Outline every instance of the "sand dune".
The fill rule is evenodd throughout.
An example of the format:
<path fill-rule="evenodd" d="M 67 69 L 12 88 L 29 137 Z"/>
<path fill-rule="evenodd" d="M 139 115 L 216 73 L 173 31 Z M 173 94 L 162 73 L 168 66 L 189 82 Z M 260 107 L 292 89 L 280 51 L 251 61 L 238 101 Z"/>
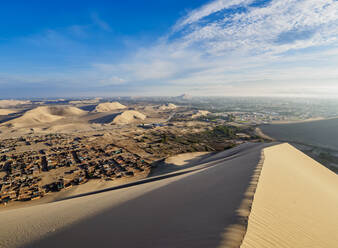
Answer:
<path fill-rule="evenodd" d="M 105 103 L 101 103 L 96 106 L 95 111 L 96 112 L 107 112 L 121 109 L 125 109 L 127 107 L 123 105 L 118 102 L 107 102 Z"/>
<path fill-rule="evenodd" d="M 172 110 L 177 108 L 178 107 L 174 104 L 170 103 L 169 104 L 161 105 L 159 108 L 159 110 L 165 111 L 166 110 Z"/>
<path fill-rule="evenodd" d="M 8 247 L 62 247 L 75 246 L 92 247 L 99 242 L 101 246 L 132 247 L 255 247 L 261 248 L 270 247 L 338 247 L 338 238 L 336 234 L 338 229 L 338 180 L 336 175 L 304 154 L 287 144 L 275 145 L 277 143 L 261 144 L 247 143 L 232 149 L 208 156 L 200 161 L 197 167 L 189 168 L 185 174 L 179 172 L 172 176 L 165 175 L 159 179 L 152 180 L 120 189 L 93 194 L 67 200 L 24 208 L 4 211 L 0 212 L 0 219 L 7 225 L 0 225 L 0 247 Z M 172 158 L 174 163 L 181 164 L 186 161 L 185 155 L 180 155 L 178 159 Z M 186 154 L 187 159 L 191 159 L 191 154 Z M 263 149 L 264 157 L 260 156 Z"/>
<path fill-rule="evenodd" d="M 224 227 L 237 220 L 236 209 L 246 189 L 260 156 L 260 152 L 264 144 L 254 144 L 250 147 L 244 146 L 233 151 L 225 151 L 208 158 L 209 163 L 201 164 L 200 169 L 190 169 L 184 174 L 179 174 L 168 177 L 164 177 L 159 180 L 151 181 L 138 185 L 47 204 L 18 209 L 9 210 L 0 212 L 0 219 L 7 225 L 0 225 L 0 247 L 44 247 L 92 247 L 99 243 L 101 247 L 108 247 L 112 245 L 118 247 L 216 247 L 220 240 Z M 38 243 L 29 243 L 35 240 Z M 234 152 L 238 155 L 233 156 Z"/>
<path fill-rule="evenodd" d="M 338 247 L 338 176 L 320 164 L 288 144 L 277 145 L 264 149 L 265 160 L 254 198 L 252 209 L 249 218 L 247 233 L 241 246 L 242 248 L 253 247 L 267 248 L 274 247 L 300 247 L 333 248 Z"/>
<path fill-rule="evenodd" d="M 14 100 L 0 100 L 0 107 L 3 108 L 13 107 L 19 105 L 29 104 L 32 102 L 30 101 Z"/>
<path fill-rule="evenodd" d="M 203 155 L 209 154 L 209 152 L 193 152 L 191 153 L 184 153 L 166 158 L 164 162 L 167 164 L 169 164 L 179 166 L 183 166 L 199 160 L 200 160 Z"/>
<path fill-rule="evenodd" d="M 199 111 L 195 111 L 191 117 L 194 118 L 195 118 L 208 115 L 210 112 L 209 111 L 201 110 L 197 110 Z"/>
<path fill-rule="evenodd" d="M 15 127 L 20 127 L 37 125 L 46 123 L 50 123 L 56 121 L 66 118 L 72 118 L 78 116 L 84 115 L 88 112 L 82 110 L 75 107 L 65 106 L 42 106 L 28 111 L 22 116 L 5 123 L 6 124 L 11 124 Z"/>
<path fill-rule="evenodd" d="M 138 120 L 145 120 L 147 116 L 137 111 L 131 110 L 127 110 L 116 116 L 112 122 L 114 124 L 127 124 L 132 123 Z"/>
<path fill-rule="evenodd" d="M 11 114 L 16 113 L 20 110 L 16 109 L 18 110 L 14 109 L 0 109 L 0 115 L 7 115 Z"/>

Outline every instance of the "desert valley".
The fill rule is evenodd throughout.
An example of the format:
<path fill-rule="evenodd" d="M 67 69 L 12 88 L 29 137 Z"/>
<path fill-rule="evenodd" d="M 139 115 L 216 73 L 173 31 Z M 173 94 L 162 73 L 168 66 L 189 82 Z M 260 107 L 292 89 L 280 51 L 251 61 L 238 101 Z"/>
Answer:
<path fill-rule="evenodd" d="M 269 247 L 270 239 L 275 241 L 275 247 L 301 246 L 311 242 L 319 245 L 315 247 L 334 247 L 338 240 L 331 239 L 337 224 L 334 218 L 338 200 L 334 192 L 337 185 L 337 175 L 330 171 L 290 145 L 278 143 L 260 130 L 260 124 L 274 123 L 278 116 L 256 113 L 225 111 L 214 106 L 180 98 L 160 100 L 150 98 L 137 100 L 125 99 L 121 101 L 101 99 L 38 101 L 3 101 L 0 126 L 1 148 L 0 152 L 1 219 L 11 224 L 0 232 L 1 247 L 56 247 L 63 246 L 63 239 L 87 247 L 93 242 L 110 242 L 99 235 L 94 238 L 89 233 L 95 232 L 91 228 L 103 228 L 106 224 L 96 224 L 102 214 L 111 208 L 130 218 L 155 218 L 143 214 L 138 217 L 123 212 L 147 211 L 140 205 L 137 210 L 122 206 L 139 198 L 140 204 L 152 203 L 153 215 L 162 215 L 166 218 L 180 214 L 167 209 L 165 214 L 156 211 L 164 208 L 154 202 L 181 203 L 173 198 L 161 199 L 171 193 L 162 193 L 156 196 L 155 191 L 180 189 L 187 199 L 200 205 L 194 213 L 186 213 L 188 226 L 176 223 L 184 228 L 192 229 L 195 246 L 205 247 L 204 241 L 197 238 L 206 235 L 216 235 L 212 241 L 223 247 Z M 233 216 L 234 221 L 220 223 L 221 230 L 190 228 L 206 225 L 195 220 L 204 206 L 194 197 L 210 187 L 210 192 L 222 190 L 226 187 L 239 188 L 228 192 L 225 199 L 232 199 L 234 205 L 227 205 L 218 198 L 207 194 L 212 208 L 226 206 L 225 216 Z M 170 241 L 165 239 L 163 226 L 158 226 L 157 240 L 161 243 L 189 244 L 178 236 Z M 321 212 L 316 205 L 310 204 L 312 197 L 321 197 L 321 208 L 327 205 L 327 210 Z M 315 225 L 308 224 L 307 215 L 318 211 L 318 220 Z M 180 184 L 184 184 L 199 192 L 188 197 Z M 317 234 L 325 226 L 329 227 L 321 237 L 321 241 L 310 239 L 311 235 Z M 87 233 L 91 240 L 84 239 L 80 242 L 73 230 Z M 117 226 L 120 236 L 133 231 L 129 226 L 124 232 L 122 223 Z M 290 240 L 294 232 L 306 233 L 306 238 Z M 315 196 L 302 194 L 302 187 L 310 188 Z M 145 229 L 144 220 L 130 221 L 136 225 Z M 328 185 L 316 186 L 312 180 L 324 180 Z M 133 240 L 128 243 L 117 238 L 115 242 L 123 241 L 127 247 L 136 245 Z M 148 241 L 139 237 L 137 243 L 141 242 L 143 247 L 148 246 Z M 29 216 L 24 226 L 20 220 L 22 215 Z M 224 186 L 209 184 L 210 180 L 219 181 Z M 87 205 L 82 211 L 75 212 L 76 206 Z M 182 211 L 192 211 L 182 206 L 174 206 Z M 67 229 L 71 230 L 73 237 L 67 237 Z M 291 210 L 288 202 L 296 201 Z M 280 197 L 276 200 L 274 192 L 279 192 Z M 259 238 L 263 233 L 268 236 L 263 240 Z M 213 171 L 224 170 L 216 176 Z M 200 188 L 203 181 L 208 188 Z M 332 194 L 322 192 L 333 189 Z M 282 215 L 291 212 L 293 217 Z M 281 223 L 274 227 L 277 218 Z M 285 120 L 285 116 L 281 115 L 277 118 Z M 229 175 L 233 180 L 222 178 Z M 114 216 L 113 223 L 120 217 Z M 85 225 L 75 223 L 86 221 Z M 46 206 L 49 211 L 41 211 Z M 219 222 L 217 215 L 213 221 Z M 48 222 L 40 222 L 48 217 Z M 272 223 L 266 226 L 260 223 Z M 294 226 L 290 224 L 291 218 Z"/>
<path fill-rule="evenodd" d="M 0 13 L 0 248 L 112 248 L 338 248 L 338 0 L 172 0 L 76 1 L 14 0 L 1 2 Z"/>

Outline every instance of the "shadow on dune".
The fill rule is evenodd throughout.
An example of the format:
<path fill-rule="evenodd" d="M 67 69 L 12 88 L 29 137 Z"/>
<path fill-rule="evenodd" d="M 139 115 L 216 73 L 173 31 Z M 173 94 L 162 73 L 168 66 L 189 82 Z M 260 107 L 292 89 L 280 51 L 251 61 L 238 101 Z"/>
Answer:
<path fill-rule="evenodd" d="M 93 105 L 89 105 L 77 107 L 80 109 L 82 109 L 82 110 L 91 112 L 91 111 L 95 110 L 95 109 L 97 105 L 97 104 Z"/>
<path fill-rule="evenodd" d="M 22 116 L 23 114 L 29 110 L 31 109 L 26 109 L 28 110 L 19 111 L 21 112 L 13 113 L 8 115 L 2 116 L 0 116 L 0 124 L 3 123 L 4 123 L 17 118 Z"/>
<path fill-rule="evenodd" d="M 117 115 L 121 114 L 121 112 L 112 114 L 105 115 L 105 116 L 90 120 L 89 122 L 92 123 L 106 124 L 110 123 L 114 120 Z"/>
<path fill-rule="evenodd" d="M 218 247 L 222 241 L 223 234 L 226 228 L 240 221 L 237 211 L 242 201 L 260 158 L 261 149 L 272 144 L 249 144 L 248 147 L 240 148 L 215 154 L 206 159 L 212 166 L 205 170 L 190 174 L 183 178 L 173 181 L 166 185 L 155 189 L 139 197 L 113 207 L 65 228 L 64 229 L 25 247 L 96 247 L 145 247 Z"/>

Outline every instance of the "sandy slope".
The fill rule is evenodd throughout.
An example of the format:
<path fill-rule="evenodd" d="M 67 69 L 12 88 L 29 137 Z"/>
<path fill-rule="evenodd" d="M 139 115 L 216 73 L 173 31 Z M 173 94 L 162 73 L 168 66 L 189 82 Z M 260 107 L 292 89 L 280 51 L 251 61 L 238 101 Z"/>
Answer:
<path fill-rule="evenodd" d="M 38 239 L 37 243 L 31 243 L 26 247 L 92 247 L 98 244 L 102 247 L 195 247 L 238 247 L 244 237 L 241 247 L 255 247 L 259 248 L 270 247 L 338 247 L 338 238 L 336 234 L 338 229 L 338 180 L 336 175 L 288 144 L 263 148 L 276 143 L 266 144 L 252 144 L 248 143 L 232 149 L 211 155 L 201 160 L 200 170 L 191 167 L 187 174 L 178 174 L 173 177 L 165 177 L 160 180 L 120 189 L 37 206 L 0 212 L 0 220 L 7 225 L 0 225 L 0 247 L 16 247 Z M 262 149 L 264 149 L 264 162 L 262 167 L 258 166 Z M 244 236 L 248 216 L 248 227 Z"/>
<path fill-rule="evenodd" d="M 104 212 L 96 212 L 95 216 L 90 216 L 43 239 L 25 247 L 94 247 L 98 245 L 102 247 L 173 247 L 177 248 L 196 247 L 217 247 L 221 242 L 223 231 L 241 218 L 237 214 L 237 209 L 241 203 L 244 194 L 249 184 L 260 157 L 261 149 L 266 144 L 255 144 L 249 148 L 245 147 L 236 151 L 226 151 L 207 158 L 211 161 L 206 168 L 196 171 L 191 171 L 187 174 L 164 179 L 147 183 L 154 189 L 139 197 L 133 198 L 123 203 L 109 207 L 106 199 L 105 207 L 108 207 Z M 112 202 L 119 201 L 120 195 L 118 190 L 105 196 Z M 61 220 L 68 211 L 64 209 L 57 214 Z M 169 179 L 174 181 L 161 187 L 156 186 Z M 130 187 L 130 193 L 144 185 Z M 95 204 L 99 207 L 102 203 L 98 198 Z M 76 200 L 83 198 L 76 198 L 68 201 L 80 203 Z M 87 207 L 94 202 L 89 201 Z M 84 198 L 90 198 L 96 195 L 92 195 Z M 75 204 L 70 210 L 76 208 Z M 34 227 L 40 226 L 36 223 Z"/>
<path fill-rule="evenodd" d="M 208 111 L 203 110 L 199 110 L 197 111 L 190 117 L 195 118 L 208 115 L 210 112 Z"/>
<path fill-rule="evenodd" d="M 0 100 L 0 107 L 3 108 L 11 107 L 19 105 L 28 104 L 32 103 L 29 101 L 13 100 Z"/>
<path fill-rule="evenodd" d="M 87 113 L 87 112 L 75 107 L 67 106 L 42 106 L 28 111 L 22 116 L 5 123 L 7 124 L 11 124 L 16 127 L 21 127 L 37 125 L 41 124 L 54 122 L 67 117 L 70 118 L 83 115 Z"/>
<path fill-rule="evenodd" d="M 159 108 L 159 110 L 165 111 L 163 110 L 170 110 L 175 109 L 178 107 L 174 104 L 170 103 L 169 104 L 163 105 L 162 104 Z"/>
<path fill-rule="evenodd" d="M 128 124 L 133 122 L 137 120 L 145 120 L 147 116 L 137 111 L 133 110 L 127 110 L 116 116 L 112 122 L 114 124 Z"/>
<path fill-rule="evenodd" d="M 333 248 L 338 247 L 338 176 L 288 144 L 277 145 L 264 149 L 265 160 L 254 198 L 253 205 L 249 218 L 247 233 L 241 246 L 242 248 L 251 247 L 267 248 L 274 247 L 300 247 Z"/>
<path fill-rule="evenodd" d="M 136 187 L 132 187 L 93 195 L 88 197 L 83 197 L 69 200 L 50 203 L 24 208 L 10 210 L 0 212 L 0 217 L 1 223 L 6 223 L 6 225 L 0 225 L 0 247 L 19 247 L 24 244 L 52 233 L 61 228 L 105 210 L 117 206 L 149 192 L 157 189 L 177 180 L 188 176 L 183 174 L 182 176 L 171 178 L 164 180 L 149 184 L 143 184 Z"/>
<path fill-rule="evenodd" d="M 47 238 L 26 247 L 92 247 L 99 243 L 101 247 L 109 247 L 113 245 L 117 247 L 216 247 L 221 240 L 225 228 L 237 220 L 236 210 L 240 203 L 260 156 L 263 145 L 259 144 L 254 144 L 240 147 L 209 156 L 204 164 L 197 167 L 187 169 L 187 174 L 178 174 L 171 177 L 165 177 L 160 180 L 120 189 L 57 202 L 0 212 L 0 221 L 7 225 L 0 225 L 0 247 L 17 247 L 37 239 Z"/>
<path fill-rule="evenodd" d="M 7 115 L 15 113 L 21 110 L 17 109 L 0 109 L 0 115 Z"/>
<path fill-rule="evenodd" d="M 95 111 L 96 112 L 107 112 L 116 110 L 120 109 L 124 109 L 127 107 L 123 105 L 118 102 L 107 102 L 105 103 L 101 103 L 96 106 Z"/>
<path fill-rule="evenodd" d="M 164 162 L 168 165 L 169 164 L 179 166 L 183 166 L 196 161 L 200 160 L 203 155 L 209 154 L 209 152 L 194 152 L 190 153 L 186 153 L 180 154 L 166 158 Z"/>

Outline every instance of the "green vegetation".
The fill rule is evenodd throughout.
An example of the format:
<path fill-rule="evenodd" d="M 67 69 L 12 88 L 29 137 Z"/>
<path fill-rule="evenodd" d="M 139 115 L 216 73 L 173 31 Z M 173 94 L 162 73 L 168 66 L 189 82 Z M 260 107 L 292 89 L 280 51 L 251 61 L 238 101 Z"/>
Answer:
<path fill-rule="evenodd" d="M 239 130 L 239 129 L 235 127 L 231 127 L 222 125 L 223 126 L 217 126 L 212 130 L 207 131 L 206 130 L 205 135 L 212 137 L 218 137 L 231 138 L 236 138 L 236 132 L 240 131 Z"/>

